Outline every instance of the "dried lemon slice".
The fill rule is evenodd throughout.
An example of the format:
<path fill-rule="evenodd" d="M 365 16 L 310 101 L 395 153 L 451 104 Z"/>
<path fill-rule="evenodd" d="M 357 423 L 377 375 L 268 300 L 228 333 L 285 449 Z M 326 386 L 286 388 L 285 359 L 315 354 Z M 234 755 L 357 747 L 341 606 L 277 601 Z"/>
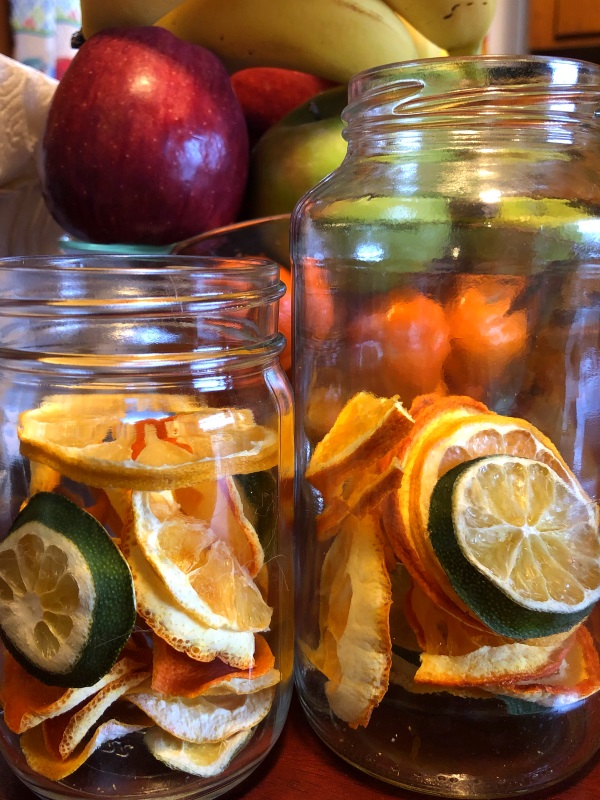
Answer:
<path fill-rule="evenodd" d="M 429 520 L 431 543 L 456 592 L 491 629 L 519 639 L 546 635 L 569 629 L 584 617 L 600 595 L 600 542 L 597 506 L 586 497 L 574 478 L 567 482 L 546 464 L 539 461 L 511 456 L 492 456 L 465 462 L 452 469 L 437 482 L 431 497 Z"/>
<path fill-rule="evenodd" d="M 231 543 L 221 539 L 208 523 L 182 513 L 171 492 L 133 492 L 132 499 L 135 538 L 145 557 L 182 607 L 202 624 L 212 628 L 223 628 L 233 631 L 262 631 L 268 629 L 272 613 L 246 569 L 238 562 Z"/>
<path fill-rule="evenodd" d="M 346 403 L 331 429 L 316 446 L 305 474 L 306 478 L 329 500 L 336 495 L 345 478 L 351 473 L 369 466 L 390 451 L 409 431 L 414 422 L 397 397 L 387 398 L 378 397 L 367 392 L 359 392 Z"/>
<path fill-rule="evenodd" d="M 18 431 L 23 456 L 52 468 L 71 479 L 91 486 L 146 490 L 160 490 L 190 485 L 228 474 L 243 474 L 270 468 L 276 465 L 279 451 L 276 432 L 256 423 L 251 412 L 246 409 L 224 408 L 202 408 L 161 418 L 131 421 L 119 414 L 84 415 L 78 403 L 60 405 L 58 401 L 53 401 L 20 415 Z"/>
<path fill-rule="evenodd" d="M 304 649 L 305 655 L 328 679 L 325 685 L 325 692 L 333 713 L 354 728 L 367 725 L 373 710 L 379 703 L 387 690 L 391 658 L 391 643 L 389 625 L 389 612 L 391 604 L 391 583 L 385 564 L 385 553 L 374 522 L 368 516 L 360 520 L 348 515 L 326 555 L 322 570 L 320 592 L 320 621 L 321 639 L 316 650 Z"/>
<path fill-rule="evenodd" d="M 248 742 L 253 734 L 253 729 L 241 731 L 223 740 L 198 744 L 187 742 L 162 730 L 158 727 L 154 727 L 147 732 L 144 737 L 144 742 L 154 757 L 171 768 L 206 778 L 215 776 L 224 771 L 235 756 Z"/>

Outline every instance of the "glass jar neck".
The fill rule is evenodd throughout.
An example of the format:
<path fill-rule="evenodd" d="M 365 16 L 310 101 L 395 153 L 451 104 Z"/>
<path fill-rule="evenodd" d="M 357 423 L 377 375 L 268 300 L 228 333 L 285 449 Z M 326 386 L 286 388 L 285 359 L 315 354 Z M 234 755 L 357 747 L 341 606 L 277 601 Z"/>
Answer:
<path fill-rule="evenodd" d="M 285 290 L 276 263 L 262 260 L 172 256 L 145 258 L 96 256 L 92 257 L 7 259 L 0 261 L 0 360 L 21 363 L 23 369 L 57 368 L 80 371 L 169 370 L 184 364 L 193 365 L 195 370 L 246 367 L 273 359 L 285 346 L 277 330 L 277 303 Z"/>
<path fill-rule="evenodd" d="M 589 63 L 566 59 L 538 57 L 486 57 L 442 58 L 388 66 L 363 72 L 354 77 L 349 86 L 349 102 L 343 116 L 347 124 L 344 133 L 351 155 L 376 153 L 382 148 L 410 153 L 423 148 L 470 146 L 493 137 L 494 141 L 514 141 L 517 133 L 524 146 L 531 147 L 549 142 L 569 144 L 579 137 L 597 136 L 600 129 L 600 67 Z"/>

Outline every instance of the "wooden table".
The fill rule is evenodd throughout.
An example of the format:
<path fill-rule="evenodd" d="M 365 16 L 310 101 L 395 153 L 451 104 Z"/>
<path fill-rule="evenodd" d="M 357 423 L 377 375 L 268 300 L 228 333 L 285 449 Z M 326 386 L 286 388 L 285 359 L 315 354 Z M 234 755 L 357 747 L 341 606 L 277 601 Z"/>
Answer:
<path fill-rule="evenodd" d="M 380 800 L 390 797 L 399 800 L 418 800 L 426 796 L 397 789 L 367 777 L 347 764 L 328 750 L 315 735 L 303 717 L 298 702 L 294 699 L 286 727 L 278 743 L 265 761 L 244 784 L 229 794 L 228 800 Z M 588 769 L 575 780 L 554 789 L 527 796 L 532 800 L 600 800 L 600 757 Z M 0 759 L 0 800 L 36 800 L 35 796 L 21 785 Z"/>

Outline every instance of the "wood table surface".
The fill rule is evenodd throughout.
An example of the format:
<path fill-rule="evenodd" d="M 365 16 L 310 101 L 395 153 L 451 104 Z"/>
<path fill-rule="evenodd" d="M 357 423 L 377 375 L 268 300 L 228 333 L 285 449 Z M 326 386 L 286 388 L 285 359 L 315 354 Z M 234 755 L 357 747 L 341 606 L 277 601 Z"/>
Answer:
<path fill-rule="evenodd" d="M 383 800 L 390 797 L 399 800 L 418 800 L 427 796 L 399 789 L 367 777 L 332 753 L 317 737 L 303 717 L 298 702 L 294 697 L 286 726 L 277 744 L 259 768 L 241 785 L 227 795 L 227 800 L 333 800 Z M 552 789 L 528 795 L 529 800 L 600 800 L 600 758 L 597 758 L 586 770 L 570 781 Z M 20 783 L 0 758 L 0 800 L 36 800 L 35 796 Z"/>

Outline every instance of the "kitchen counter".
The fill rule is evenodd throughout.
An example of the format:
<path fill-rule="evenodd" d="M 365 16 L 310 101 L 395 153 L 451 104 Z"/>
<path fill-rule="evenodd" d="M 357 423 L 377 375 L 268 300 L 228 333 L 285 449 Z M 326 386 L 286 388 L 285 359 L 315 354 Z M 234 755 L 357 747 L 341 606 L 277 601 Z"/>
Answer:
<path fill-rule="evenodd" d="M 302 714 L 298 702 L 294 698 L 286 727 L 278 743 L 264 762 L 243 784 L 228 795 L 228 800 L 334 800 L 384 800 L 389 797 L 398 800 L 418 800 L 427 796 L 395 788 L 365 776 L 329 751 L 312 731 Z M 574 780 L 553 789 L 529 795 L 530 800 L 597 800 L 600 796 L 600 758 L 596 758 L 594 762 Z M 35 796 L 24 788 L 0 759 L 0 800 L 36 800 Z"/>

